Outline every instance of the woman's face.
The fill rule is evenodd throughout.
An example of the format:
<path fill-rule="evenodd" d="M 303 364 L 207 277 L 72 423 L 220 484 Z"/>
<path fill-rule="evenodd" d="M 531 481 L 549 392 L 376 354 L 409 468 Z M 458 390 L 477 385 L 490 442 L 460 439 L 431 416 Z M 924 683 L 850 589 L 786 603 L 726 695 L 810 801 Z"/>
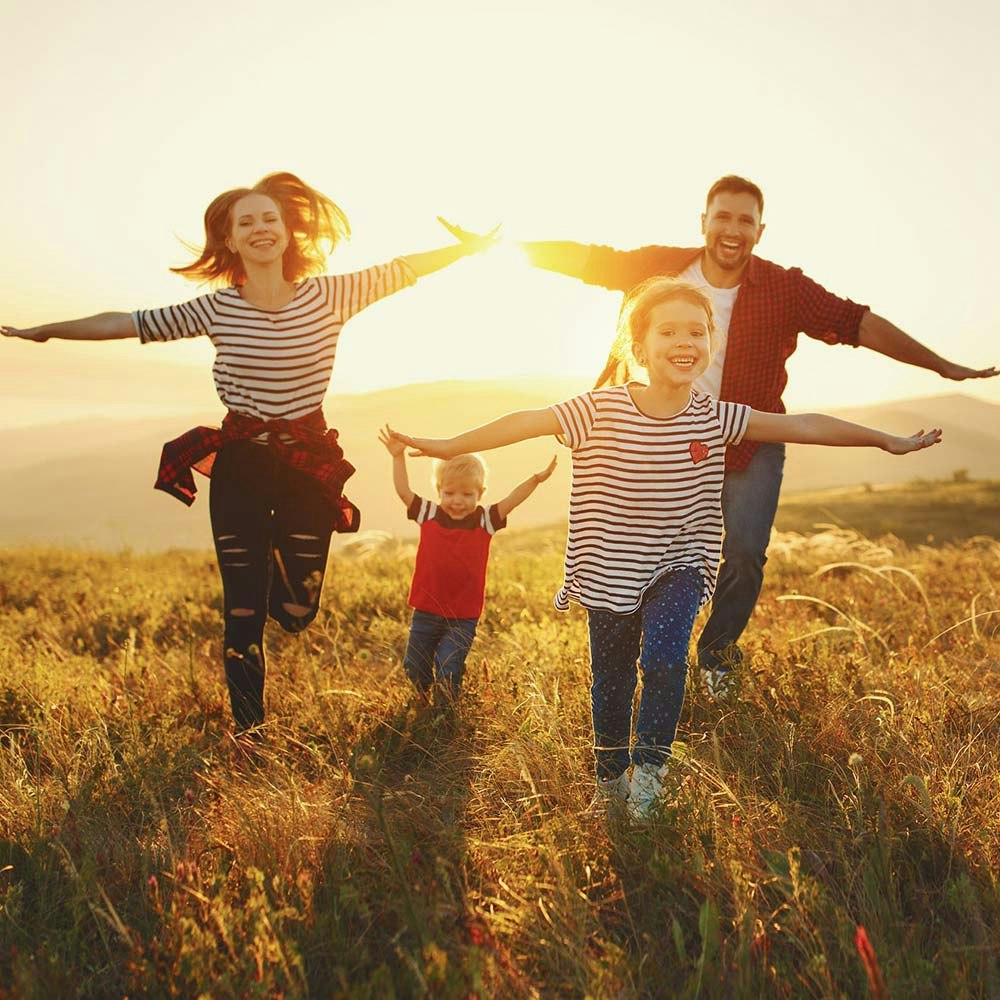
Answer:
<path fill-rule="evenodd" d="M 253 193 L 244 196 L 235 203 L 231 211 L 231 224 L 226 243 L 230 251 L 238 254 L 246 267 L 265 267 L 281 260 L 290 240 L 277 203 L 267 195 Z"/>

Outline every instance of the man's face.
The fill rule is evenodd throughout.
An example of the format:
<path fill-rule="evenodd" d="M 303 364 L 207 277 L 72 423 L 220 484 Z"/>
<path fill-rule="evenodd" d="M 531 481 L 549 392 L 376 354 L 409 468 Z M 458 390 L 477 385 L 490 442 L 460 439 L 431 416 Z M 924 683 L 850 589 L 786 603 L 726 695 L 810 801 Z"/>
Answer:
<path fill-rule="evenodd" d="M 738 272 L 743 270 L 748 263 L 754 248 L 759 241 L 764 231 L 756 198 L 750 193 L 719 192 L 714 196 L 702 218 L 702 232 L 705 238 L 705 250 L 712 262 L 725 272 Z"/>

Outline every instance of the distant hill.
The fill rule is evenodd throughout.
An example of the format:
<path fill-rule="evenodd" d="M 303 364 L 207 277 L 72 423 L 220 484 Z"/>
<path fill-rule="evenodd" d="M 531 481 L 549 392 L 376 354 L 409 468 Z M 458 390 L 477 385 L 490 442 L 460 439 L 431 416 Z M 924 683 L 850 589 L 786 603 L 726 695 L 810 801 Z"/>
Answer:
<path fill-rule="evenodd" d="M 161 444 L 197 423 L 217 423 L 220 411 L 133 420 L 94 420 L 0 431 L 0 472 L 8 486 L 0 495 L 0 544 L 40 543 L 145 550 L 210 547 L 206 480 L 199 479 L 200 495 L 192 509 L 152 489 Z M 363 528 L 397 534 L 414 533 L 391 486 L 391 460 L 377 440 L 377 428 L 388 420 L 400 429 L 434 436 L 479 424 L 510 410 L 542 406 L 588 388 L 579 381 L 534 379 L 511 382 L 445 382 L 410 386 L 361 395 L 330 396 L 326 408 L 329 424 L 340 429 L 345 452 L 358 469 L 347 491 L 364 512 Z M 905 434 L 937 424 L 945 427 L 945 443 L 927 452 L 898 459 L 876 450 L 790 447 L 785 480 L 785 495 L 837 487 L 951 478 L 954 470 L 965 469 L 973 478 L 1000 478 L 1000 406 L 962 395 L 950 395 L 837 411 L 838 415 Z M 488 495 L 497 499 L 557 453 L 560 461 L 557 471 L 514 515 L 511 526 L 530 527 L 564 520 L 569 477 L 569 454 L 552 439 L 528 442 L 488 455 L 492 476 Z M 417 492 L 429 492 L 429 461 L 410 460 L 411 482 Z"/>

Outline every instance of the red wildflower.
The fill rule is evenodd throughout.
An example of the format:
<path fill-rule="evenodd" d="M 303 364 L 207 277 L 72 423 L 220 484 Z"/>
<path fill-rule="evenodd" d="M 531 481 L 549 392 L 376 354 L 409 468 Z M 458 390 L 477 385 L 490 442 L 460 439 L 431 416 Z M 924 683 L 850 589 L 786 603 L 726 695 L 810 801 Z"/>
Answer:
<path fill-rule="evenodd" d="M 857 924 L 854 940 L 855 946 L 867 975 L 872 996 L 878 1000 L 889 1000 L 889 993 L 882 975 L 874 949 L 863 925 Z"/>

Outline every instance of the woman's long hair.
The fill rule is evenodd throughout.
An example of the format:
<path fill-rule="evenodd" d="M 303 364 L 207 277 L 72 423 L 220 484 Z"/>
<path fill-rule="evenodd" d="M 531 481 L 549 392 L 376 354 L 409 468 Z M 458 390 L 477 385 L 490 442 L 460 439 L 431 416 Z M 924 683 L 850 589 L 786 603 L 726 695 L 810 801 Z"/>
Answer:
<path fill-rule="evenodd" d="M 644 367 L 636 361 L 636 345 L 641 343 L 648 329 L 652 310 L 664 302 L 680 299 L 702 307 L 706 313 L 710 338 L 714 328 L 712 300 L 704 290 L 687 282 L 664 276 L 654 276 L 634 287 L 627 293 L 619 315 L 617 335 L 605 366 L 593 388 L 625 384 L 633 379 L 636 372 Z"/>
<path fill-rule="evenodd" d="M 286 280 L 295 282 L 324 270 L 326 257 L 340 241 L 350 236 L 350 225 L 343 211 L 326 196 L 290 172 L 276 172 L 266 176 L 251 188 L 237 188 L 222 193 L 211 202 L 204 215 L 205 243 L 203 248 L 190 247 L 199 257 L 191 264 L 170 269 L 190 280 L 209 283 L 215 286 L 240 285 L 246 281 L 246 273 L 239 255 L 229 250 L 225 242 L 232 229 L 231 211 L 237 201 L 249 194 L 264 194 L 276 202 L 289 235 L 289 242 L 282 259 L 283 276 Z"/>

